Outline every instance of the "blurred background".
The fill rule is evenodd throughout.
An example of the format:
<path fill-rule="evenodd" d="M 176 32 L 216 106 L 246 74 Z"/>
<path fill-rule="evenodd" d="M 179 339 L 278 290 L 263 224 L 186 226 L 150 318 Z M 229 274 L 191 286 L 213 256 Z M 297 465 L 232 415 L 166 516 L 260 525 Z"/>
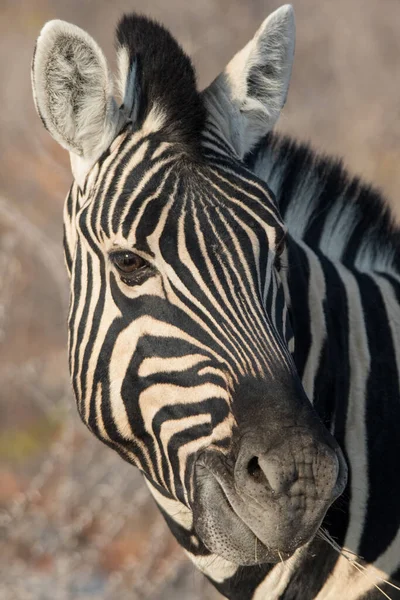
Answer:
<path fill-rule="evenodd" d="M 157 18 L 170 29 L 193 59 L 201 88 L 208 84 L 250 38 L 268 13 L 280 5 L 276 0 L 65 0 L 0 0 L 0 254 L 0 600 L 215 600 L 219 597 L 208 582 L 193 567 L 172 538 L 142 482 L 140 474 L 90 435 L 77 417 L 68 379 L 66 351 L 66 322 L 68 290 L 62 255 L 62 205 L 71 181 L 67 154 L 51 140 L 34 112 L 30 84 L 30 63 L 35 40 L 44 22 L 54 18 L 66 19 L 88 30 L 101 45 L 113 67 L 113 34 L 115 23 L 124 11 L 137 10 Z M 297 48 L 291 88 L 278 128 L 311 142 L 323 151 L 342 155 L 350 169 L 381 187 L 400 215 L 400 169 L 400 2 L 396 0 L 294 0 L 297 20 Z"/>

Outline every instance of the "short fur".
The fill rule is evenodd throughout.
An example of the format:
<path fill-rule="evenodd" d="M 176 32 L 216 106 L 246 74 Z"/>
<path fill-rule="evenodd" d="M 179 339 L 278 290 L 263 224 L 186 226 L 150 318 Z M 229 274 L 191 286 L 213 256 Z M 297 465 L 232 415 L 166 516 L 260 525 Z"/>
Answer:
<path fill-rule="evenodd" d="M 228 144 L 240 159 L 274 126 L 285 103 L 291 74 L 294 54 L 295 26 L 293 7 L 285 5 L 270 15 L 261 26 L 253 38 L 241 51 L 236 54 L 224 70 L 203 93 L 211 122 L 215 123 Z"/>
<path fill-rule="evenodd" d="M 32 79 L 35 103 L 44 125 L 60 144 L 73 153 L 85 158 L 99 157 L 99 147 L 109 144 L 116 133 L 118 117 L 116 105 L 112 95 L 112 81 L 109 76 L 104 55 L 96 43 L 86 32 L 75 26 L 55 19 L 45 25 L 37 42 L 32 62 Z"/>
<path fill-rule="evenodd" d="M 310 145 L 296 142 L 293 138 L 270 132 L 245 159 L 247 166 L 258 176 L 267 181 L 275 195 L 283 218 L 292 236 L 303 241 L 313 249 L 318 249 L 331 259 L 337 260 L 349 267 L 355 267 L 361 271 L 380 270 L 392 270 L 398 273 L 400 269 L 400 232 L 387 201 L 378 189 L 367 184 L 358 177 L 350 175 L 340 160 L 314 151 Z"/>
<path fill-rule="evenodd" d="M 398 578 L 400 537 L 396 456 L 400 455 L 399 421 L 400 292 L 398 247 L 400 235 L 380 194 L 346 174 L 340 163 L 317 155 L 307 147 L 275 134 L 267 135 L 285 101 L 293 57 L 294 23 L 292 7 L 284 6 L 267 19 L 251 41 L 202 95 L 208 114 L 207 124 L 189 60 L 162 26 L 136 15 L 122 18 L 117 34 L 120 86 L 124 104 L 108 121 L 107 96 L 96 93 L 108 79 L 104 57 L 90 36 L 63 22 L 44 27 L 33 63 L 33 81 L 38 111 L 54 137 L 72 151 L 68 127 L 83 106 L 93 101 L 94 119 L 87 110 L 82 143 L 104 152 L 85 181 L 86 162 L 71 190 L 65 209 L 65 254 L 71 281 L 69 332 L 70 369 L 79 412 L 91 431 L 145 473 L 150 488 L 174 535 L 195 563 L 227 597 L 237 600 L 335 598 L 364 599 L 374 577 Z M 369 565 L 365 580 L 355 577 L 343 556 L 315 535 L 324 515 L 325 524 L 341 549 L 344 545 L 364 558 Z M 116 255 L 132 250 L 144 256 L 145 266 L 130 278 L 117 267 Z M 104 136 L 110 136 L 109 122 L 125 128 L 113 143 L 94 139 L 99 115 L 106 115 Z M 53 67 L 72 57 L 72 67 L 60 74 Z M 347 485 L 342 448 L 351 469 Z M 68 103 L 64 125 L 60 110 L 63 100 Z M 284 223 L 267 185 L 274 189 Z M 98 75 L 97 85 L 91 86 L 92 66 Z M 192 169 L 181 169 L 183 153 Z M 300 476 L 292 481 L 292 465 Z M 247 170 L 239 160 L 246 155 Z"/>
<path fill-rule="evenodd" d="M 124 90 L 124 101 L 132 102 L 132 106 L 124 106 L 129 114 L 135 111 L 135 126 L 139 129 L 151 111 L 155 109 L 163 115 L 165 120 L 162 129 L 169 141 L 180 143 L 193 151 L 199 148 L 200 134 L 204 126 L 205 113 L 202 100 L 197 90 L 194 70 L 189 58 L 168 31 L 159 24 L 143 16 L 132 14 L 123 16 L 118 26 L 116 35 L 117 49 L 120 59 L 120 88 Z M 134 94 L 129 92 L 133 79 Z"/>

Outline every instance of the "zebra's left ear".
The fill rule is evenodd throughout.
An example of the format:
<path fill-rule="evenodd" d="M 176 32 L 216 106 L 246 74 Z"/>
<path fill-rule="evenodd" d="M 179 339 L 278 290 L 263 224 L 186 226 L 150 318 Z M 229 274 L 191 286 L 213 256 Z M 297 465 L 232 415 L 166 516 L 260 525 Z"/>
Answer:
<path fill-rule="evenodd" d="M 108 147 L 118 132 L 120 125 L 120 116 L 117 104 L 112 94 L 112 80 L 109 74 L 105 58 L 100 48 L 91 36 L 78 27 L 60 20 L 52 20 L 44 26 L 37 41 L 32 62 L 32 83 L 34 99 L 37 111 L 45 127 L 56 141 L 70 152 L 71 162 L 74 178 L 81 187 L 89 170 Z"/>
<path fill-rule="evenodd" d="M 241 159 L 274 125 L 286 100 L 293 63 L 295 40 L 295 25 L 294 12 L 291 5 L 284 5 L 269 16 L 263 23 L 253 38 L 230 62 L 225 69 L 203 93 L 209 120 L 220 132 L 225 140 Z"/>

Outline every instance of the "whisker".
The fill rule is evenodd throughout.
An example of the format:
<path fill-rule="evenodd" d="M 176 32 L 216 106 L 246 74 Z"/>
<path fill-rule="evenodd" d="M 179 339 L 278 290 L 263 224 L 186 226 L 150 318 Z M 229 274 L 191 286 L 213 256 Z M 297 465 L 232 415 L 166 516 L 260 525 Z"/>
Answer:
<path fill-rule="evenodd" d="M 378 575 L 374 575 L 375 578 L 385 583 L 391 587 L 399 591 L 400 591 L 400 587 L 395 584 L 389 580 L 387 580 Z M 355 563 L 357 562 L 353 560 L 352 562 L 357 564 L 358 567 L 363 570 L 367 571 L 369 569 L 366 566 L 359 563 Z M 372 574 L 370 574 L 368 575 L 372 576 Z M 346 551 L 348 551 L 347 548 Z"/>
<path fill-rule="evenodd" d="M 215 554 L 211 554 L 210 557 L 210 561 L 206 564 L 206 568 L 209 569 L 219 557 Z"/>
<path fill-rule="evenodd" d="M 356 570 L 372 580 L 372 575 L 365 570 L 363 570 L 359 564 L 355 561 L 349 560 L 350 564 L 354 565 L 353 566 Z M 379 585 L 372 581 L 371 581 L 376 589 L 381 592 L 383 596 L 387 598 L 388 600 L 392 600 L 390 596 L 383 590 L 379 586 Z M 386 580 L 382 580 L 385 581 L 387 584 Z"/>
<path fill-rule="evenodd" d="M 330 535 L 327 531 L 322 528 L 320 528 L 317 533 L 320 538 L 325 541 L 342 556 L 359 572 L 369 579 L 376 589 L 385 597 L 389 600 L 392 600 L 390 596 L 376 583 L 372 579 L 377 579 L 399 591 L 400 591 L 400 587 L 385 579 L 377 575 L 370 573 L 367 567 L 357 562 L 356 558 L 361 559 L 356 553 L 346 548 L 342 548 Z"/>

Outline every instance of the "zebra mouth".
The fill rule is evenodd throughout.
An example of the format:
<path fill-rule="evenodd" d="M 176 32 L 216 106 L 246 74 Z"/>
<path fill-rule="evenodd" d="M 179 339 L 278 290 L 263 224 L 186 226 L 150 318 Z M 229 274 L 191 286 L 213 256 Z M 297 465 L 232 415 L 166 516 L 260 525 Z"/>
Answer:
<path fill-rule="evenodd" d="M 230 514 L 234 527 L 240 531 L 240 540 L 243 549 L 243 541 L 246 537 L 246 545 L 249 544 L 253 554 L 245 558 L 241 558 L 241 564 L 250 566 L 253 565 L 267 563 L 275 563 L 286 560 L 293 554 L 290 552 L 272 548 L 263 543 L 257 535 L 236 511 L 224 489 L 217 481 L 220 493 L 221 510 L 226 510 L 228 515 Z"/>
<path fill-rule="evenodd" d="M 234 475 L 226 464 L 224 457 L 217 452 L 204 452 L 196 461 L 194 476 L 194 498 L 193 507 L 194 525 L 196 532 L 210 551 L 236 564 L 243 565 L 252 565 L 264 563 L 275 563 L 289 559 L 296 551 L 313 539 L 325 516 L 328 509 L 334 498 L 321 497 L 315 483 L 311 478 L 306 484 L 302 483 L 304 489 L 294 486 L 293 492 L 287 491 L 277 494 L 266 488 L 264 497 L 253 498 L 249 490 L 238 488 Z M 343 487 L 340 460 L 335 462 L 332 457 L 332 476 L 329 480 L 333 486 L 335 481 L 339 481 L 334 487 L 334 496 Z"/>
<path fill-rule="evenodd" d="M 195 530 L 209 551 L 216 554 L 229 561 L 239 565 L 248 566 L 266 563 L 275 563 L 286 560 L 293 554 L 297 546 L 288 551 L 284 549 L 272 547 L 263 542 L 254 530 L 238 512 L 236 506 L 239 496 L 233 501 L 233 493 L 228 493 L 220 479 L 200 460 L 196 467 L 196 485 L 198 498 L 194 503 L 193 513 Z"/>

